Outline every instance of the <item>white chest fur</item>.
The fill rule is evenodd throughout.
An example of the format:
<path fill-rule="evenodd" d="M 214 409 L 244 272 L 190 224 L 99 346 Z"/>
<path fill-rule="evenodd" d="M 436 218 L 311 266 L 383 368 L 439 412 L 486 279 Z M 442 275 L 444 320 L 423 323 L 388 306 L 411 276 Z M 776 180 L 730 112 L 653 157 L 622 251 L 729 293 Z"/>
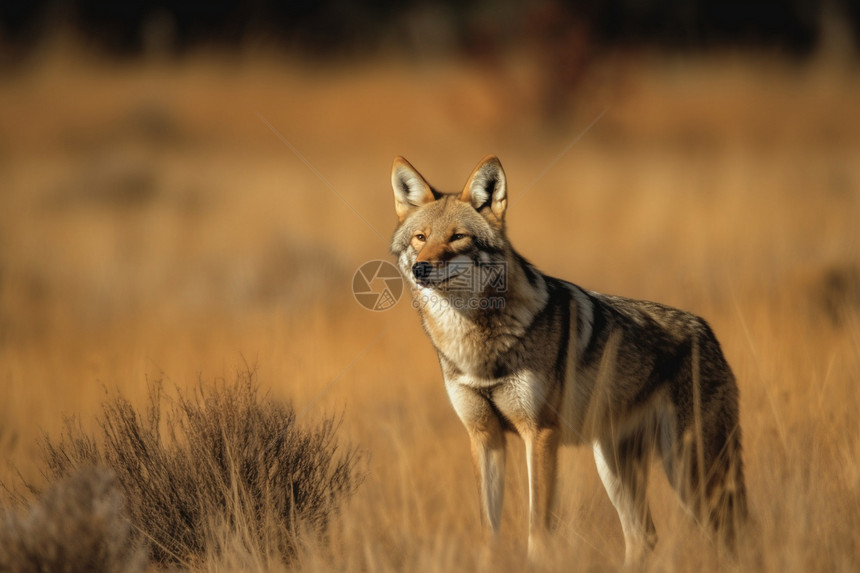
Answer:
<path fill-rule="evenodd" d="M 535 374 L 528 371 L 524 371 L 515 375 L 507 377 L 503 381 L 478 379 L 463 375 L 446 380 L 446 387 L 452 403 L 459 416 L 468 424 L 477 421 L 481 416 L 486 415 L 486 402 L 476 403 L 474 390 L 478 390 L 509 423 L 521 434 L 533 430 L 533 426 L 541 416 L 541 410 L 548 404 L 544 395 L 547 386 L 537 379 Z"/>
<path fill-rule="evenodd" d="M 504 357 L 525 333 L 526 327 L 515 321 L 504 322 L 500 320 L 497 324 L 478 324 L 466 313 L 452 307 L 446 299 L 444 304 L 431 304 L 422 309 L 425 325 L 435 347 L 455 366 L 462 372 L 472 377 L 480 377 L 486 374 L 488 365 L 504 360 Z"/>

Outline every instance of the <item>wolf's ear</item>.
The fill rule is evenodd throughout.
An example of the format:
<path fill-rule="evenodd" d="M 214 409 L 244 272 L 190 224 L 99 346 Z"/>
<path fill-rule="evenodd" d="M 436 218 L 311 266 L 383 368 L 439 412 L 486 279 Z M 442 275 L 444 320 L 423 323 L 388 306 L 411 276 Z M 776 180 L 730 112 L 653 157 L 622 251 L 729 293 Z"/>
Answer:
<path fill-rule="evenodd" d="M 401 223 L 412 210 L 437 199 L 432 189 L 425 179 L 421 176 L 409 162 L 402 157 L 398 156 L 394 160 L 391 177 L 395 200 L 395 210 Z"/>
<path fill-rule="evenodd" d="M 492 215 L 500 225 L 503 221 L 507 205 L 506 186 L 506 178 L 500 160 L 491 154 L 482 160 L 473 171 L 460 196 L 460 200 L 469 203 L 479 212 L 488 207 Z M 487 213 L 482 213 L 485 217 L 489 217 Z"/>

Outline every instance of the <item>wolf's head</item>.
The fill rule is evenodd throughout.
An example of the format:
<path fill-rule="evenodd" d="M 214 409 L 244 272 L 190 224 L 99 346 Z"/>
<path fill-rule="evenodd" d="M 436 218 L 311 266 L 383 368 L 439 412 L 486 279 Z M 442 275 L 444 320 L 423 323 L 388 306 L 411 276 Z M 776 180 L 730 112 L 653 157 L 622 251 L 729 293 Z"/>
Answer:
<path fill-rule="evenodd" d="M 442 194 L 433 189 L 411 164 L 401 157 L 395 158 L 392 170 L 392 182 L 399 225 L 394 234 L 391 250 L 397 257 L 401 272 L 413 287 L 436 291 L 481 294 L 492 288 L 498 289 L 504 282 L 504 268 L 508 248 L 504 220 L 507 203 L 505 174 L 499 161 L 495 156 L 488 156 L 477 165 L 460 193 Z"/>

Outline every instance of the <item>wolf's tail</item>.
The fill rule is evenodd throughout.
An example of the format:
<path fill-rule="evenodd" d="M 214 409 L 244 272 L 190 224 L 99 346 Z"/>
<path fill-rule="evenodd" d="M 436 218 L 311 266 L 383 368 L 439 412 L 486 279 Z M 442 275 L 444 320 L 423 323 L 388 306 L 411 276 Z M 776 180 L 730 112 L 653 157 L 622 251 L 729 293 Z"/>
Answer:
<path fill-rule="evenodd" d="M 729 550 L 735 551 L 742 530 L 748 519 L 747 496 L 742 455 L 738 388 L 734 377 L 710 329 L 705 324 L 699 338 L 693 342 L 689 365 L 692 376 L 677 386 L 675 419 L 664 421 L 660 446 L 665 469 L 670 480 L 687 508 L 700 522 L 709 526 Z"/>

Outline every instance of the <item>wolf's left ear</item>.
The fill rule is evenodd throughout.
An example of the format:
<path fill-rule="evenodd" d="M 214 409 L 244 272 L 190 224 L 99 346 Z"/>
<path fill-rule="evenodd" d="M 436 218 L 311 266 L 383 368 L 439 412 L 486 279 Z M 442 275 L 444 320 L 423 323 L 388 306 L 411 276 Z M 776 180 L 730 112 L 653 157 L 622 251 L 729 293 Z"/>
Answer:
<path fill-rule="evenodd" d="M 392 168 L 391 180 L 395 198 L 395 209 L 401 223 L 412 210 L 436 199 L 433 190 L 427 182 L 404 157 L 397 156 L 394 161 Z"/>
<path fill-rule="evenodd" d="M 499 224 L 503 223 L 507 205 L 506 184 L 506 178 L 498 157 L 491 155 L 482 160 L 473 171 L 460 196 L 460 200 L 469 203 L 479 212 L 488 207 L 492 215 Z M 482 213 L 487 217 L 488 213 Z"/>

